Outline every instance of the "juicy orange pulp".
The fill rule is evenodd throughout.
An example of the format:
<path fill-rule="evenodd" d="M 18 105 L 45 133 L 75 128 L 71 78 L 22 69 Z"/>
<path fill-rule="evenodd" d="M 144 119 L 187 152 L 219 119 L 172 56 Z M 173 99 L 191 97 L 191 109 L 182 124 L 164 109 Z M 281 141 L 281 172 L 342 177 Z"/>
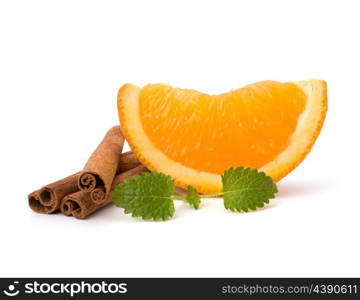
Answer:
<path fill-rule="evenodd" d="M 294 133 L 300 115 L 304 110 L 306 102 L 306 97 L 302 89 L 292 83 L 283 83 L 272 81 L 263 81 L 223 94 L 212 96 L 192 90 L 175 89 L 163 84 L 150 84 L 141 89 L 139 100 L 139 113 L 145 133 L 158 149 L 170 158 L 188 167 L 217 174 L 221 174 L 225 170 L 233 166 L 242 166 L 258 168 L 274 160 L 289 145 L 290 137 Z"/>

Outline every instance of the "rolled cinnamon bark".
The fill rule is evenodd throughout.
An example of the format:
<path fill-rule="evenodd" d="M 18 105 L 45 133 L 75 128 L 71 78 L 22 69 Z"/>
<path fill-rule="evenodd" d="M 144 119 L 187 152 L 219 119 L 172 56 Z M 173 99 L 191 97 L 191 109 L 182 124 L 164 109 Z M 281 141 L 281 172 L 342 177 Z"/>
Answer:
<path fill-rule="evenodd" d="M 64 198 L 61 204 L 60 209 L 63 214 L 69 216 L 73 216 L 79 219 L 84 219 L 97 210 L 109 203 L 108 201 L 104 201 L 100 204 L 95 203 L 90 197 L 90 193 L 83 191 L 78 191 L 78 192 L 68 195 Z"/>
<path fill-rule="evenodd" d="M 94 202 L 98 204 L 100 204 L 104 202 L 106 198 L 106 196 L 105 192 L 103 188 L 96 188 L 90 192 L 90 199 Z"/>
<path fill-rule="evenodd" d="M 111 191 L 115 191 L 114 190 L 118 184 L 121 184 L 127 179 L 142 173 L 149 172 L 149 171 L 145 166 L 141 165 L 138 166 L 132 169 L 126 171 L 121 174 L 117 175 L 114 179 L 111 186 Z"/>
<path fill-rule="evenodd" d="M 28 199 L 30 208 L 34 211 L 38 213 L 48 214 L 56 212 L 59 209 L 61 201 L 65 196 L 79 191 L 78 182 L 78 178 L 81 172 L 79 172 L 52 183 L 46 185 L 40 189 L 33 192 L 28 195 Z M 140 165 L 140 163 L 132 152 L 128 152 L 121 154 L 117 168 L 117 173 L 122 173 Z M 96 188 L 91 193 L 91 197 L 95 203 L 101 203 L 106 197 L 104 191 L 100 188 Z"/>
<path fill-rule="evenodd" d="M 60 207 L 61 212 L 65 215 L 69 216 L 73 216 L 78 219 L 84 219 L 101 208 L 111 203 L 111 198 L 110 194 L 107 196 L 106 201 L 99 203 L 94 202 L 91 197 L 91 193 L 83 191 L 78 191 L 78 192 L 68 195 L 62 200 Z M 134 168 L 116 176 L 113 181 L 111 187 L 111 191 L 113 191 L 117 185 L 123 183 L 125 179 L 129 178 L 134 176 L 148 171 L 144 166 L 140 165 Z"/>
<path fill-rule="evenodd" d="M 34 192 L 30 193 L 28 197 L 29 201 L 29 205 L 32 210 L 38 213 L 50 214 L 58 210 L 61 202 L 62 198 L 69 194 L 76 192 L 78 190 L 77 181 L 78 177 L 80 173 L 76 173 L 55 182 L 49 184 L 45 186 Z"/>
<path fill-rule="evenodd" d="M 89 193 L 96 189 L 98 189 L 96 193 L 89 194 L 94 202 L 99 203 L 106 200 L 111 188 L 111 184 L 116 173 L 119 162 L 120 154 L 122 150 L 124 142 L 124 138 L 122 134 L 119 126 L 113 126 L 107 133 L 97 148 L 90 157 L 78 178 L 78 186 L 80 190 Z M 102 198 L 98 198 L 101 194 Z"/>
<path fill-rule="evenodd" d="M 116 174 L 120 174 L 124 172 L 134 168 L 142 164 L 137 160 L 137 159 L 134 153 L 130 151 L 122 154 L 118 165 Z"/>
<path fill-rule="evenodd" d="M 39 200 L 41 205 L 49 208 L 48 213 L 55 212 L 59 208 L 62 198 L 69 194 L 73 193 L 78 191 L 77 180 L 80 173 L 76 173 L 57 181 L 47 185 L 43 187 L 39 190 Z"/>
<path fill-rule="evenodd" d="M 28 195 L 28 200 L 30 208 L 34 211 L 38 213 L 48 214 L 49 213 L 53 210 L 52 209 L 51 205 L 46 204 L 46 205 L 41 204 L 39 196 L 39 190 L 36 190 Z"/>

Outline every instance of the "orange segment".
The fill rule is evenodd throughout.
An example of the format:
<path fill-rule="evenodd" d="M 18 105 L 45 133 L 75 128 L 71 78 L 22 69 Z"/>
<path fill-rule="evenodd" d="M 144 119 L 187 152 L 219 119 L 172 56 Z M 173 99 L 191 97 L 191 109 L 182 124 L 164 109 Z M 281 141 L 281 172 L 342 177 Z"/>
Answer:
<path fill-rule="evenodd" d="M 139 100 L 139 113 L 145 133 L 157 148 L 170 158 L 188 167 L 208 172 L 220 174 L 232 166 L 245 166 L 258 168 L 273 160 L 277 155 L 285 149 L 296 126 L 298 117 L 304 110 L 306 99 L 302 90 L 293 83 L 279 83 L 268 81 L 259 83 L 218 96 L 210 96 L 189 90 L 173 89 L 166 85 L 161 84 L 147 85 L 141 90 Z"/>
<path fill-rule="evenodd" d="M 192 90 L 176 89 L 164 84 L 151 84 L 141 88 L 128 84 L 119 89 L 118 106 L 122 130 L 132 149 L 142 163 L 151 170 L 162 172 L 173 177 L 178 185 L 184 187 L 191 184 L 201 192 L 217 192 L 221 190 L 221 174 L 231 166 L 241 166 L 259 168 L 264 171 L 276 181 L 283 177 L 299 164 L 311 148 L 322 126 L 326 110 L 326 85 L 324 81 L 313 80 L 294 83 L 283 83 L 272 81 L 263 81 L 226 93 L 212 96 Z"/>

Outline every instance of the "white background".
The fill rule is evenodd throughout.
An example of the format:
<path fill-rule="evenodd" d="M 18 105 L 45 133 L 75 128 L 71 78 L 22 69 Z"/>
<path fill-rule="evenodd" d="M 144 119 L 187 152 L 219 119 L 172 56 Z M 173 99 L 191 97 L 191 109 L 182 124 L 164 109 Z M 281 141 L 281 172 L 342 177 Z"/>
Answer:
<path fill-rule="evenodd" d="M 360 244 L 359 235 L 360 215 L 359 134 L 360 6 L 358 1 L 133 1 L 11 1 L 0 2 L 0 119 L 1 125 L 0 276 L 360 276 Z M 27 205 L 27 194 L 33 190 L 81 169 L 107 130 L 118 122 L 116 106 L 117 89 L 126 82 L 138 84 L 165 82 L 177 87 L 193 88 L 210 93 L 224 92 L 260 80 L 294 81 L 315 78 L 328 81 L 329 110 L 323 131 L 309 156 L 294 172 L 280 182 L 278 197 L 265 209 L 250 213 L 235 214 L 225 211 L 221 200 L 205 200 L 201 210 L 194 211 L 177 202 L 176 218 L 166 222 L 146 222 L 124 215 L 122 209 L 110 206 L 86 220 L 82 221 L 60 215 L 40 215 L 32 212 Z"/>

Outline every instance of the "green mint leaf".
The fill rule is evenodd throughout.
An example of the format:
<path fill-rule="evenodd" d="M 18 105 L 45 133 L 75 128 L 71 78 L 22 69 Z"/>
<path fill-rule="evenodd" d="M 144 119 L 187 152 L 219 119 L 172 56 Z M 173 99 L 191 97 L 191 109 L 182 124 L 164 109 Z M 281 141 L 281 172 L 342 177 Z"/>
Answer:
<path fill-rule="evenodd" d="M 198 209 L 200 205 L 201 199 L 200 201 L 200 197 L 196 189 L 191 186 L 188 186 L 188 190 L 186 196 L 186 202 L 192 206 L 196 209 Z"/>
<path fill-rule="evenodd" d="M 161 173 L 151 172 L 147 172 L 125 180 L 124 183 L 117 186 L 112 194 L 112 200 L 117 206 L 125 209 L 125 213 L 129 213 L 134 217 L 141 217 L 146 220 L 166 220 L 174 216 L 175 211 L 172 196 L 175 190 L 175 186 L 174 181 L 171 177 Z"/>
<path fill-rule="evenodd" d="M 271 177 L 267 176 L 264 172 L 260 172 L 255 169 L 240 167 L 236 168 L 231 168 L 225 171 L 224 175 L 222 177 L 223 189 L 224 205 L 226 209 L 239 212 L 244 211 L 254 210 L 257 208 L 263 207 L 265 203 L 269 203 L 269 199 L 274 198 L 277 188 L 273 182 Z"/>

